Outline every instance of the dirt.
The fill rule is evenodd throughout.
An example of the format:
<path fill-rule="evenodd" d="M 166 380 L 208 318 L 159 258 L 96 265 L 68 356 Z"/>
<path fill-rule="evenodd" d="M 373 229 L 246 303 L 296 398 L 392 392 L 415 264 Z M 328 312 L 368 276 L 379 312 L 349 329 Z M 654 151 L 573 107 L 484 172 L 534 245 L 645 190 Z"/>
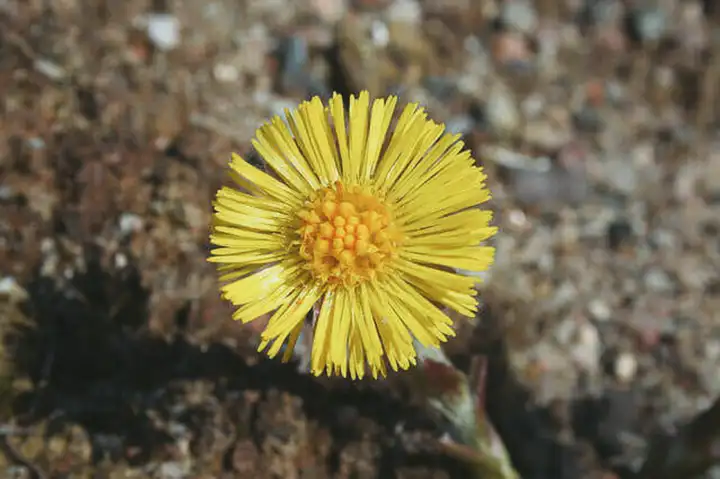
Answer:
<path fill-rule="evenodd" d="M 0 326 L 6 345 L 0 368 L 0 471 L 7 478 L 469 478 L 470 466 L 437 448 L 446 428 L 417 405 L 416 392 L 397 380 L 376 384 L 312 379 L 293 364 L 282 365 L 256 355 L 255 333 L 230 321 L 230 308 L 219 299 L 213 268 L 206 263 L 212 195 L 223 180 L 230 152 L 249 154 L 253 130 L 271 115 L 313 94 L 346 93 L 362 88 L 426 104 L 431 116 L 459 130 L 490 174 L 499 224 L 498 261 L 483 290 L 485 304 L 480 319 L 446 349 L 461 370 L 480 354 L 490 359 L 486 407 L 523 479 L 632 478 L 649 440 L 683 422 L 720 392 L 716 375 L 720 346 L 717 328 L 718 140 L 718 18 L 710 2 L 673 2 L 647 8 L 673 23 L 654 38 L 655 17 L 640 19 L 622 2 L 604 1 L 610 14 L 590 1 L 560 8 L 540 1 L 528 11 L 504 11 L 504 2 L 326 1 L 106 2 L 0 0 L 0 276 Z"/>

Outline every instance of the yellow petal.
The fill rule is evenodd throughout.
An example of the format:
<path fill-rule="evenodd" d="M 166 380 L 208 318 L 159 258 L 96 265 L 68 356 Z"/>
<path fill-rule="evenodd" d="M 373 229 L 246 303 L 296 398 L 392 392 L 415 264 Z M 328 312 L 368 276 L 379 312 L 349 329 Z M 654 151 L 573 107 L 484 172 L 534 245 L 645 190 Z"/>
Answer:
<path fill-rule="evenodd" d="M 394 263 L 395 268 L 399 271 L 413 277 L 419 278 L 426 282 L 435 284 L 440 287 L 455 291 L 464 292 L 471 290 L 475 284 L 475 279 L 465 276 L 445 271 L 439 269 L 398 258 Z"/>
<path fill-rule="evenodd" d="M 333 336 L 331 340 L 329 361 L 332 366 L 339 368 L 340 373 L 343 377 L 347 377 L 348 357 L 348 348 L 350 329 L 353 321 L 352 314 L 352 307 L 347 290 L 343 288 L 339 288 L 336 292 L 336 300 L 334 309 L 332 311 L 331 321 L 333 321 Z"/>
<path fill-rule="evenodd" d="M 295 338 L 291 340 L 293 348 L 299 332 L 298 328 L 302 326 L 304 320 L 307 314 L 321 294 L 321 288 L 317 285 L 312 286 L 299 291 L 296 296 L 275 312 L 269 320 L 265 329 L 261 334 L 262 340 L 268 341 L 271 345 L 267 353 L 269 357 L 274 358 L 280 350 L 285 342 L 291 335 L 296 334 Z"/>
<path fill-rule="evenodd" d="M 272 121 L 272 128 L 269 132 L 272 136 L 274 142 L 284 153 L 292 164 L 314 190 L 323 187 L 312 165 L 303 154 L 300 150 L 286 122 L 277 115 Z"/>
<path fill-rule="evenodd" d="M 401 204 L 406 200 L 406 196 L 414 190 L 417 192 L 418 186 L 422 187 L 429 183 L 430 179 L 435 175 L 455 165 L 461 164 L 462 158 L 458 161 L 458 155 L 463 146 L 461 142 L 457 143 L 461 136 L 460 134 L 445 134 L 431 147 L 427 154 L 421 157 L 415 167 L 407 171 L 398 179 L 393 188 L 393 198 L 403 198 L 397 203 Z M 452 173 L 457 174 L 457 167 Z M 469 151 L 467 155 L 469 158 Z"/>
<path fill-rule="evenodd" d="M 442 341 L 446 340 L 447 336 L 454 336 L 456 332 L 449 326 L 452 325 L 452 320 L 408 283 L 397 277 L 391 277 L 388 284 L 394 296 L 403 299 L 403 306 L 414 313 L 418 322 L 422 324 L 435 335 L 435 337 Z"/>
<path fill-rule="evenodd" d="M 340 179 L 340 161 L 337 150 L 335 146 L 335 140 L 331 126 L 329 122 L 328 114 L 322 102 L 318 97 L 314 97 L 306 106 L 303 110 L 307 122 L 313 126 L 313 133 L 311 136 L 316 151 L 318 155 L 318 161 L 322 163 L 324 169 L 328 172 L 330 181 L 333 182 Z"/>
<path fill-rule="evenodd" d="M 289 337 L 287 346 L 282 359 L 283 362 L 287 362 L 291 360 L 294 350 L 294 348 L 301 333 L 304 326 L 304 322 L 300 322 L 291 333 Z"/>
<path fill-rule="evenodd" d="M 285 279 L 285 283 L 280 285 L 267 296 L 260 296 L 242 306 L 233 313 L 233 319 L 240 320 L 244 323 L 249 322 L 267 313 L 274 311 L 289 301 L 298 289 L 300 279 L 299 274 L 294 276 L 289 276 Z"/>
<path fill-rule="evenodd" d="M 302 201 L 300 194 L 266 173 L 254 167 L 237 154 L 232 154 L 230 167 L 242 177 L 248 180 L 259 188 L 268 195 L 279 200 L 286 202 L 292 205 L 300 205 Z"/>
<path fill-rule="evenodd" d="M 349 181 L 349 172 L 351 172 L 350 156 L 348 144 L 348 139 L 346 127 L 346 121 L 343 100 L 341 96 L 336 93 L 332 96 L 329 108 L 338 145 L 340 159 L 341 175 L 344 181 Z"/>
<path fill-rule="evenodd" d="M 289 258 L 287 252 L 283 251 L 271 251 L 262 253 L 248 252 L 245 250 L 239 250 L 235 248 L 218 248 L 211 250 L 211 255 L 208 259 L 208 262 L 243 265 L 252 264 L 266 264 Z"/>
<path fill-rule="evenodd" d="M 428 263 L 458 269 L 462 269 L 472 271 L 485 271 L 490 267 L 493 261 L 494 253 L 494 248 L 486 246 L 475 246 L 460 248 L 456 248 L 449 250 L 432 247 L 418 246 L 403 248 L 400 254 L 403 258 L 420 263 Z"/>
<path fill-rule="evenodd" d="M 299 295 L 291 301 L 287 303 L 287 308 L 284 314 L 272 317 L 268 323 L 266 329 L 262 332 L 261 336 L 266 339 L 271 339 L 283 335 L 287 335 L 296 325 L 300 321 L 304 320 L 306 315 L 320 297 L 322 293 L 322 286 L 314 283 L 307 287 L 303 288 L 297 287 L 300 291 Z"/>
<path fill-rule="evenodd" d="M 371 297 L 371 301 L 375 315 L 382 319 L 379 321 L 393 322 L 404 325 L 413 336 L 424 345 L 437 345 L 438 341 L 433 333 L 424 322 L 420 322 L 415 316 L 404 304 L 404 298 L 401 296 L 393 296 L 396 290 L 386 284 L 370 285 L 370 287 L 373 293 Z M 405 344 L 404 340 L 397 344 Z M 407 348 L 401 348 L 407 353 Z M 389 347 L 385 345 L 386 351 Z"/>
<path fill-rule="evenodd" d="M 325 294 L 322 302 L 319 313 L 314 325 L 312 350 L 311 357 L 311 371 L 314 375 L 318 376 L 325 372 L 327 367 L 330 363 L 328 359 L 329 355 L 332 338 L 332 329 L 331 314 L 335 307 L 335 295 L 334 291 L 330 291 Z"/>
<path fill-rule="evenodd" d="M 294 111 L 286 110 L 286 118 L 300 151 L 312 167 L 319 180 L 323 185 L 327 185 L 339 178 L 338 173 L 334 167 L 334 158 L 332 161 L 322 157 L 318 141 L 316 137 L 317 133 L 316 130 L 322 130 L 326 127 L 312 123 L 318 117 L 313 114 L 313 109 L 317 109 L 317 103 L 304 102 Z"/>
<path fill-rule="evenodd" d="M 398 142 L 399 155 L 390 168 L 386 176 L 381 180 L 383 191 L 387 191 L 389 201 L 395 201 L 399 198 L 394 194 L 394 189 L 397 181 L 401 178 L 404 173 L 412 170 L 442 134 L 445 127 L 425 119 L 425 113 L 416 119 L 416 123 L 411 131 Z"/>
<path fill-rule="evenodd" d="M 369 93 L 366 91 L 361 91 L 358 97 L 350 96 L 349 119 L 349 171 L 343 171 L 343 180 L 349 183 L 356 183 L 360 178 L 360 174 L 367 144 L 368 132 L 368 123 Z"/>
<path fill-rule="evenodd" d="M 304 195 L 308 195 L 313 189 L 285 157 L 284 152 L 271 142 L 265 131 L 261 128 L 256 134 L 257 138 L 251 141 L 252 145 L 258 153 L 264 160 L 282 180 L 296 190 Z"/>
<path fill-rule="evenodd" d="M 382 99 L 378 99 L 374 100 L 371 110 L 368 138 L 364 157 L 359 176 L 360 180 L 364 182 L 370 180 L 375 171 L 381 150 L 385 142 L 386 133 L 392 118 L 395 106 L 397 102 L 397 97 L 388 97 L 387 102 Z"/>
<path fill-rule="evenodd" d="M 217 197 L 225 197 L 238 203 L 262 210 L 268 210 L 268 212 L 280 212 L 287 215 L 291 211 L 291 207 L 287 204 L 281 201 L 278 201 L 265 195 L 259 189 L 259 196 L 248 194 L 229 187 L 221 187 L 216 194 Z M 236 173 L 234 176 L 238 176 Z"/>
<path fill-rule="evenodd" d="M 242 278 L 221 287 L 221 290 L 230 301 L 236 305 L 241 305 L 253 301 L 255 298 L 269 295 L 277 288 L 285 283 L 288 277 L 292 275 L 298 268 L 287 264 L 277 264 L 261 270 L 254 274 Z"/>

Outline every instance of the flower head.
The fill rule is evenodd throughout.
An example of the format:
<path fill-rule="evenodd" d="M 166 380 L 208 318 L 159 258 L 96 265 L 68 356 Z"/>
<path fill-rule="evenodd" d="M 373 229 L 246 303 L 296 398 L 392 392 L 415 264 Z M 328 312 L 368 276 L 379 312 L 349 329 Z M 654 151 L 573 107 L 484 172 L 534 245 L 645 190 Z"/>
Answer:
<path fill-rule="evenodd" d="M 393 370 L 406 369 L 417 362 L 413 338 L 425 346 L 436 347 L 454 333 L 451 320 L 441 308 L 449 308 L 471 318 L 477 310 L 475 279 L 456 271 L 485 271 L 493 261 L 494 249 L 481 244 L 497 231 L 489 225 L 492 212 L 476 208 L 490 198 L 485 176 L 457 136 L 444 132 L 444 126 L 427 119 L 424 110 L 414 103 L 405 107 L 391 130 L 397 97 L 370 101 L 367 91 L 350 98 L 348 116 L 341 97 L 335 94 L 326 107 L 317 96 L 286 113 L 286 121 L 277 116 L 257 130 L 253 145 L 269 167 L 270 174 L 256 168 L 237 155 L 232 155 L 230 174 L 237 188 L 223 187 L 217 192 L 211 241 L 215 247 L 208 261 L 219 263 L 223 296 L 238 308 L 232 317 L 245 323 L 270 313 L 259 349 L 274 358 L 287 343 L 284 358 L 288 360 L 310 310 L 317 304 L 319 312 L 313 324 L 311 370 L 316 376 L 323 373 L 362 378 L 368 370 L 374 377 L 386 374 L 388 364 Z"/>

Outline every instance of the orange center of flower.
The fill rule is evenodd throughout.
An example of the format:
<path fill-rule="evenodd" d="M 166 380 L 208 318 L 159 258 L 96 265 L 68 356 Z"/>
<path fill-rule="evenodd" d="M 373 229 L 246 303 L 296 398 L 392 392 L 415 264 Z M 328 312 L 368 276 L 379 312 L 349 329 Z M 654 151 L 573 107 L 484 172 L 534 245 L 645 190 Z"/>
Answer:
<path fill-rule="evenodd" d="M 391 215 L 384 203 L 366 187 L 358 186 L 346 186 L 338 180 L 334 186 L 321 189 L 315 192 L 306 204 L 306 208 L 298 214 L 301 220 L 300 235 L 300 254 L 308 263 L 308 268 L 317 279 L 333 284 L 353 285 L 373 278 L 387 266 L 388 260 L 395 257 L 401 236 L 393 224 Z"/>

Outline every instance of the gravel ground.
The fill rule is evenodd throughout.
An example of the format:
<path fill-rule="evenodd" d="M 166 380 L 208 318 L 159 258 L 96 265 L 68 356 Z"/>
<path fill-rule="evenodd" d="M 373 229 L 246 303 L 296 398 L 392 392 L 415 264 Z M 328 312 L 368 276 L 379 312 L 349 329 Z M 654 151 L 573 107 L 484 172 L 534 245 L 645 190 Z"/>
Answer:
<path fill-rule="evenodd" d="M 524 479 L 628 479 L 642 460 L 649 438 L 670 432 L 720 394 L 720 29 L 720 8 L 711 0 L 565 0 L 234 0 L 80 1 L 0 0 L 0 325 L 7 346 L 0 370 L 0 469 L 2 477 L 73 478 L 467 478 L 467 466 L 438 452 L 434 446 L 442 429 L 412 404 L 413 393 L 392 383 L 358 386 L 309 379 L 292 365 L 279 365 L 255 356 L 252 333 L 230 323 L 227 306 L 219 301 L 213 270 L 205 261 L 211 196 L 222 180 L 230 151 L 248 154 L 253 131 L 260 123 L 310 95 L 368 90 L 424 103 L 433 117 L 460 133 L 489 172 L 499 227 L 497 261 L 485 284 L 483 316 L 446 349 L 461 368 L 479 353 L 490 357 L 487 409 Z"/>

